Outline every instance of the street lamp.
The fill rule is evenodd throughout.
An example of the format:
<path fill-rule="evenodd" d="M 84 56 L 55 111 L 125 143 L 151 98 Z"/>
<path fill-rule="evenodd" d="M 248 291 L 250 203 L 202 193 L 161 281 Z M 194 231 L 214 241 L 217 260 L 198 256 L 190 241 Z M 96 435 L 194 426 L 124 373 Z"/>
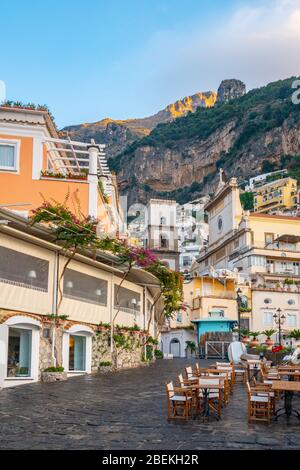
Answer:
<path fill-rule="evenodd" d="M 238 309 L 238 336 L 239 342 L 241 339 L 241 308 L 242 298 L 240 294 L 242 294 L 242 291 L 239 287 L 236 292 L 237 294 L 237 299 L 236 297 Z"/>
<path fill-rule="evenodd" d="M 283 314 L 281 309 L 279 307 L 276 312 L 273 316 L 275 323 L 276 324 L 278 325 L 279 343 L 281 346 L 281 335 L 282 325 L 283 325 L 286 318 L 284 314 Z"/>

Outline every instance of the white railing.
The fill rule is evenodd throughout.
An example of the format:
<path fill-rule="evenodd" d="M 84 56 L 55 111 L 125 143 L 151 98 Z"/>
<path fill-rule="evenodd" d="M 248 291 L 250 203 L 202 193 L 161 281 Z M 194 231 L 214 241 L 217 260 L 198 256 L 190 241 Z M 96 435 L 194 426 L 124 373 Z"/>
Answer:
<path fill-rule="evenodd" d="M 67 175 L 70 173 L 77 175 L 86 174 L 89 170 L 89 147 L 93 146 L 93 145 L 99 148 L 97 156 L 97 170 L 98 176 L 102 175 L 107 177 L 106 190 L 107 194 L 111 194 L 111 174 L 107 164 L 107 162 L 104 150 L 106 145 L 102 144 L 95 144 L 92 138 L 91 143 L 88 143 L 73 141 L 70 138 L 64 139 L 47 138 L 45 142 L 47 150 L 47 167 L 51 171 Z"/>

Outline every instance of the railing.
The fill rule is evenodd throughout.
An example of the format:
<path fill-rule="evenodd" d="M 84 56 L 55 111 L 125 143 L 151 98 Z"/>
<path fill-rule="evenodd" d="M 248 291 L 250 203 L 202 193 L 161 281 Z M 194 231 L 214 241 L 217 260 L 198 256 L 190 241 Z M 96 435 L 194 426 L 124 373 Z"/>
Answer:
<path fill-rule="evenodd" d="M 236 294 L 232 293 L 233 294 L 221 292 L 220 293 L 216 292 L 210 294 L 209 293 L 207 294 L 204 293 L 197 297 L 193 299 L 193 307 L 194 309 L 201 308 L 201 299 L 205 298 L 220 299 L 235 300 L 236 298 Z"/>
<path fill-rule="evenodd" d="M 135 315 L 139 315 L 140 314 L 140 310 L 128 308 L 129 307 L 118 306 L 114 306 L 114 308 L 116 311 L 118 310 L 122 312 L 131 314 Z"/>
<path fill-rule="evenodd" d="M 205 358 L 207 359 L 212 358 L 216 358 L 223 359 L 227 358 L 227 353 L 230 342 L 228 341 L 206 341 L 205 346 Z"/>

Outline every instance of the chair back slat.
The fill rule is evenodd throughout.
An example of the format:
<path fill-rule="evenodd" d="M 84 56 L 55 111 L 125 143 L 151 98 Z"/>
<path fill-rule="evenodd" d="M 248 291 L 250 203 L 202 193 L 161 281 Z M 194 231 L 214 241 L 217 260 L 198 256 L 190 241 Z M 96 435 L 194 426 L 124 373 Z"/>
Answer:
<path fill-rule="evenodd" d="M 173 382 L 170 382 L 166 384 L 167 392 L 168 390 L 169 397 L 173 397 L 175 395 L 174 391 L 174 387 Z"/>

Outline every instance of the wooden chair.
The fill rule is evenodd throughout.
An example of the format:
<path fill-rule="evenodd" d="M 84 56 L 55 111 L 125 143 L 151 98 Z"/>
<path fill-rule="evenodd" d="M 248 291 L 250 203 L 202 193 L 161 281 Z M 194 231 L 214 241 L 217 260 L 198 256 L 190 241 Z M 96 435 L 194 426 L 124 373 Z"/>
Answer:
<path fill-rule="evenodd" d="M 243 367 L 243 365 L 236 365 L 232 364 L 233 369 L 234 373 L 234 383 L 240 383 L 244 384 L 246 383 L 247 373 L 247 368 Z"/>
<path fill-rule="evenodd" d="M 201 375 L 205 375 L 207 371 L 207 368 L 200 368 L 199 364 L 197 362 L 195 365 L 195 371 L 197 376 L 199 377 Z"/>
<path fill-rule="evenodd" d="M 254 376 L 257 380 L 258 375 L 261 373 L 261 362 L 260 360 L 252 359 L 248 359 L 247 362 L 248 374 L 247 372 L 249 384 L 253 379 Z"/>
<path fill-rule="evenodd" d="M 258 396 L 270 396 L 272 412 L 275 413 L 276 399 L 276 394 L 272 389 L 272 384 L 270 384 L 258 383 L 254 377 L 253 381 L 254 385 L 254 389 L 257 390 L 258 394 Z"/>
<path fill-rule="evenodd" d="M 248 422 L 256 421 L 260 421 L 270 423 L 271 417 L 272 404 L 271 400 L 270 393 L 266 390 L 262 396 L 262 390 L 258 389 L 254 387 L 250 388 L 250 383 L 247 381 L 246 385 L 248 397 Z"/>
<path fill-rule="evenodd" d="M 206 376 L 213 377 L 218 377 L 220 378 L 223 385 L 222 394 L 223 402 L 224 406 L 227 406 L 229 402 L 229 383 L 228 372 L 215 369 L 208 369 L 206 375 Z"/>
<path fill-rule="evenodd" d="M 190 380 L 184 380 L 183 375 L 179 373 L 178 377 L 180 389 L 181 388 L 184 390 L 189 390 L 191 391 L 192 399 L 192 406 L 194 406 L 197 415 L 199 413 L 201 408 L 198 394 L 198 390 L 194 393 L 192 388 L 190 387 L 194 384 L 198 385 L 198 383 L 199 379 L 197 377 L 197 384 L 194 380 L 188 381 Z"/>
<path fill-rule="evenodd" d="M 185 370 L 186 378 L 188 381 L 197 383 L 198 381 L 198 377 L 194 371 L 193 371 L 191 366 L 187 366 L 189 367 L 185 367 Z"/>
<path fill-rule="evenodd" d="M 168 420 L 173 419 L 182 419 L 187 420 L 191 416 L 192 406 L 192 398 L 190 390 L 186 390 L 182 388 L 175 388 L 172 381 L 165 385 L 166 389 L 168 404 Z"/>
<path fill-rule="evenodd" d="M 228 377 L 230 394 L 233 395 L 234 383 L 235 376 L 233 367 L 230 363 L 226 363 L 216 362 L 216 366 L 217 370 L 221 371 L 226 372 L 228 373 Z"/>

